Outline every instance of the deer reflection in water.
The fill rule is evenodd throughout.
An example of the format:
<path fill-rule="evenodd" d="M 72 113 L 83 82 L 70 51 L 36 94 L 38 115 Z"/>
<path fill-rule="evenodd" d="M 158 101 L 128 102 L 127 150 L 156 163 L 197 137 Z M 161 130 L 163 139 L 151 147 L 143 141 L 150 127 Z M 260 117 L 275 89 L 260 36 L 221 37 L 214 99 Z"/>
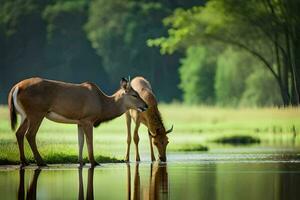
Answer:
<path fill-rule="evenodd" d="M 88 175 L 87 188 L 86 199 L 89 200 L 93 200 L 94 198 L 93 180 L 94 178 L 94 167 L 92 167 L 88 169 Z M 79 189 L 78 198 L 79 200 L 83 200 L 84 198 L 84 189 L 83 184 L 82 171 L 82 167 L 79 167 L 78 171 L 79 175 Z"/>
<path fill-rule="evenodd" d="M 128 194 L 127 198 L 136 200 L 143 199 L 147 199 L 151 200 L 155 199 L 168 199 L 169 189 L 168 185 L 168 181 L 167 164 L 161 164 L 158 162 L 154 162 L 156 163 L 152 163 L 150 169 L 149 184 L 141 184 L 139 169 L 139 163 L 136 163 L 135 166 L 134 180 L 133 197 L 131 194 L 131 175 L 130 164 L 127 164 L 127 178 Z M 78 171 L 78 181 L 79 179 L 78 198 L 79 200 L 86 199 L 94 199 L 94 190 L 93 186 L 94 174 L 94 168 L 92 167 L 88 169 L 87 186 L 86 194 L 86 198 L 84 198 L 83 168 L 79 166 Z M 34 175 L 31 181 L 28 189 L 26 193 L 26 199 L 37 199 L 37 191 L 38 179 L 40 175 L 42 170 L 39 168 L 34 171 Z M 25 200 L 25 189 L 24 185 L 25 173 L 25 169 L 19 169 L 19 179 L 20 177 L 18 192 L 18 199 Z"/>
<path fill-rule="evenodd" d="M 169 189 L 168 185 L 168 181 L 167 164 L 161 164 L 158 162 L 156 162 L 151 164 L 150 170 L 149 185 L 142 185 L 142 189 L 141 186 L 139 170 L 139 163 L 136 163 L 135 165 L 134 184 L 132 200 L 146 199 L 153 200 L 164 199 L 168 199 Z M 131 173 L 130 164 L 127 164 L 127 187 L 128 195 L 126 199 L 131 200 Z M 141 195 L 142 192 L 142 197 Z"/>
<path fill-rule="evenodd" d="M 34 200 L 36 199 L 37 183 L 39 175 L 40 175 L 41 169 L 38 169 L 34 170 L 34 176 L 27 191 L 26 198 L 27 199 Z M 19 182 L 18 195 L 18 199 L 20 200 L 24 200 L 25 198 L 25 190 L 24 186 L 25 172 L 25 168 L 24 170 L 23 168 L 19 170 Z"/>
<path fill-rule="evenodd" d="M 37 182 L 40 174 L 42 170 L 39 168 L 35 170 L 34 171 L 34 175 L 26 194 L 26 199 L 35 200 L 37 199 Z M 87 191 L 86 195 L 86 199 L 91 200 L 89 199 L 94 199 L 93 180 L 94 172 L 94 168 L 92 167 L 88 169 Z M 20 200 L 24 200 L 25 198 L 25 190 L 24 186 L 25 174 L 25 169 L 23 168 L 19 170 L 19 179 L 18 198 Z M 79 179 L 79 188 L 78 199 L 80 200 L 84 199 L 84 190 L 82 174 L 82 167 L 79 167 L 78 171 Z"/>

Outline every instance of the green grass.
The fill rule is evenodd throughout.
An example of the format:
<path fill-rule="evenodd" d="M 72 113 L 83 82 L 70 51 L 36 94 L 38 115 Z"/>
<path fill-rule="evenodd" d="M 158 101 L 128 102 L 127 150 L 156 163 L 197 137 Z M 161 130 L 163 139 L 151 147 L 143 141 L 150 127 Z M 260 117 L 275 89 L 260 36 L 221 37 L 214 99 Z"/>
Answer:
<path fill-rule="evenodd" d="M 300 135 L 294 141 L 293 125 L 299 135 L 300 131 L 300 108 L 288 108 L 284 109 L 272 108 L 237 109 L 193 106 L 188 106 L 177 104 L 167 105 L 163 104 L 159 106 L 167 130 L 173 123 L 174 127 L 174 131 L 168 135 L 169 139 L 168 152 L 183 150 L 196 150 L 199 145 L 207 146 L 211 150 L 217 145 L 211 142 L 212 141 L 222 137 L 227 137 L 235 135 L 247 135 L 259 138 L 261 141 L 261 145 L 275 145 L 279 146 L 292 144 L 299 148 L 300 144 Z M 55 123 L 45 119 L 37 135 L 37 143 L 40 153 L 47 163 L 69 163 L 76 162 L 78 153 L 77 132 L 77 125 Z M 124 159 L 126 148 L 126 140 L 127 136 L 124 116 L 121 117 L 94 129 L 94 153 L 98 162 L 111 162 L 120 161 Z M 6 106 L 0 106 L 0 164 L 13 164 L 18 162 L 19 156 L 15 135 L 10 129 L 8 110 Z M 140 132 L 140 151 L 142 160 L 149 160 L 149 141 L 146 128 L 141 125 Z M 26 157 L 33 162 L 33 157 L 27 142 L 25 142 L 25 151 Z M 134 159 L 135 149 L 132 141 L 131 150 L 131 159 Z M 87 157 L 86 144 L 84 150 L 84 156 Z"/>
<path fill-rule="evenodd" d="M 197 151 L 207 151 L 209 150 L 207 146 L 204 146 L 200 144 L 198 145 L 187 145 L 184 147 L 178 149 L 178 151 L 185 151 L 183 152 L 194 151 L 192 152 Z"/>

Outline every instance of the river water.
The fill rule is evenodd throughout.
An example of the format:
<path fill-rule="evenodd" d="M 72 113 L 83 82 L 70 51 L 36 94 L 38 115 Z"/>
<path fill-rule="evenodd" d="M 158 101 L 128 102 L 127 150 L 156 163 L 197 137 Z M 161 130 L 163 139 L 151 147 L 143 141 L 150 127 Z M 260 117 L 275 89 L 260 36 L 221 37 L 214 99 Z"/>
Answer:
<path fill-rule="evenodd" d="M 212 199 L 244 200 L 261 199 L 300 199 L 300 168 L 299 151 L 291 149 L 266 149 L 262 150 L 258 149 L 254 151 L 245 149 L 229 151 L 220 149 L 212 152 L 204 153 L 191 152 L 187 153 L 169 153 L 167 163 L 150 162 L 110 164 L 104 164 L 93 169 L 88 166 L 79 169 L 76 165 L 53 165 L 43 168 L 38 168 L 34 166 L 29 166 L 24 169 L 20 169 L 16 166 L 0 166 L 0 199 L 106 199 L 173 199 L 177 200 Z"/>

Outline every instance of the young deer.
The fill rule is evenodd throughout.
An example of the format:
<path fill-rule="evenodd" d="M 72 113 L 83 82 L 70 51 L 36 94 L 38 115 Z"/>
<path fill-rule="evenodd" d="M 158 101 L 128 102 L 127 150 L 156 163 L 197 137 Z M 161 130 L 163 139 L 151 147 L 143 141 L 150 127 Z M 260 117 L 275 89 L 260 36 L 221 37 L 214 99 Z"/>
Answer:
<path fill-rule="evenodd" d="M 79 163 L 83 165 L 82 155 L 82 151 L 84 143 L 84 136 L 85 134 L 87 144 L 89 160 L 92 166 L 98 165 L 94 158 L 93 147 L 93 126 L 96 127 L 102 122 L 111 120 L 123 114 L 129 109 L 134 109 L 140 112 L 147 110 L 147 104 L 142 100 L 137 92 L 133 89 L 128 81 L 123 78 L 120 83 L 120 88 L 113 96 L 108 96 L 99 89 L 96 84 L 87 82 L 80 84 L 74 84 L 38 78 L 30 78 L 17 83 L 11 90 L 9 94 L 8 101 L 10 113 L 11 127 L 14 131 L 17 120 L 17 114 L 21 114 L 21 123 L 16 133 L 17 140 L 20 154 L 21 166 L 28 165 L 24 153 L 24 136 L 26 136 L 38 166 L 42 166 L 46 165 L 38 151 L 36 143 L 36 135 L 42 121 L 45 117 L 53 121 L 61 123 L 69 123 L 78 125 L 79 155 Z"/>
<path fill-rule="evenodd" d="M 153 148 L 153 144 L 155 145 L 158 151 L 159 156 L 159 160 L 166 161 L 166 148 L 168 143 L 168 139 L 167 134 L 173 131 L 173 126 L 168 130 L 166 131 L 159 111 L 157 105 L 157 101 L 152 91 L 151 85 L 145 78 L 141 77 L 136 77 L 130 82 L 133 88 L 147 104 L 149 107 L 146 112 L 140 113 L 135 110 L 130 109 L 130 110 L 126 112 L 127 134 L 127 149 L 125 159 L 127 161 L 129 161 L 130 146 L 131 140 L 131 119 L 133 119 L 136 125 L 134 131 L 134 141 L 136 149 L 136 161 L 140 161 L 139 150 L 138 145 L 139 141 L 138 130 L 140 126 L 140 123 L 144 124 L 148 129 L 149 139 L 150 141 L 151 159 L 153 162 L 155 159 Z"/>

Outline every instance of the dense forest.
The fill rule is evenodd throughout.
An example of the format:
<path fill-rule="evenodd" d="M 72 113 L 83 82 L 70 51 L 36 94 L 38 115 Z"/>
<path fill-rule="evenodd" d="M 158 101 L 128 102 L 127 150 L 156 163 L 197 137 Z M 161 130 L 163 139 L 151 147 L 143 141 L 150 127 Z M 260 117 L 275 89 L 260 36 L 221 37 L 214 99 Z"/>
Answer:
<path fill-rule="evenodd" d="M 117 89 L 121 77 L 142 75 L 150 81 L 159 100 L 163 102 L 181 101 L 185 103 L 226 106 L 264 106 L 299 105 L 300 83 L 300 12 L 300 2 L 296 0 L 213 0 L 207 1 L 187 0 L 116 0 L 112 1 L 98 0 L 2 0 L 0 7 L 0 103 L 6 103 L 7 93 L 13 84 L 25 78 L 35 76 L 78 83 L 88 81 L 96 82 L 105 92 L 110 93 Z"/>

